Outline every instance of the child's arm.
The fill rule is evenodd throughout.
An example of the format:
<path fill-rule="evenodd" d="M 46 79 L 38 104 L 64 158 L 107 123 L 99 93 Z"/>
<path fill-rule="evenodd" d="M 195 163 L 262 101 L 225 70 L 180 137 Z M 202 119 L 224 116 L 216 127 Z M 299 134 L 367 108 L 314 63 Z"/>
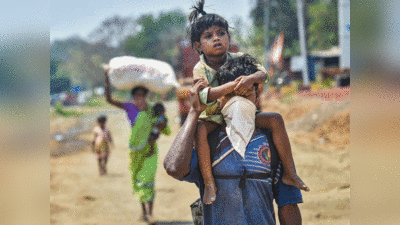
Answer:
<path fill-rule="evenodd" d="M 235 80 L 219 86 L 210 88 L 209 91 L 207 100 L 208 102 L 212 102 L 234 91 L 235 87 L 238 85 L 239 81 L 239 80 L 237 81 Z"/>
<path fill-rule="evenodd" d="M 244 95 L 247 91 L 249 89 L 256 83 L 262 84 L 263 83 L 268 79 L 268 75 L 263 71 L 259 71 L 253 74 L 246 76 L 242 76 L 238 77 L 235 81 L 238 81 L 238 83 L 234 90 L 237 95 Z"/>

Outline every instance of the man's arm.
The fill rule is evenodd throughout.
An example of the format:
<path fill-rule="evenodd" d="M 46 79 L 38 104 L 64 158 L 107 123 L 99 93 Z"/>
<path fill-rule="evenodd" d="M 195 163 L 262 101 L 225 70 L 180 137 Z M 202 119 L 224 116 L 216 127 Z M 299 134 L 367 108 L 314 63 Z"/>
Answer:
<path fill-rule="evenodd" d="M 109 80 L 108 76 L 108 72 L 106 69 L 105 74 L 105 95 L 107 102 L 119 108 L 124 109 L 123 103 L 115 100 L 111 98 L 111 93 Z"/>
<path fill-rule="evenodd" d="M 179 131 L 172 145 L 165 158 L 164 163 L 164 167 L 169 175 L 177 179 L 180 179 L 187 175 L 190 171 L 190 164 L 192 156 L 193 147 L 193 143 L 195 136 L 197 121 L 200 114 L 191 109 L 183 125 Z"/>
<path fill-rule="evenodd" d="M 191 108 L 185 122 L 180 129 L 173 143 L 164 160 L 164 167 L 169 175 L 177 179 L 180 179 L 186 176 L 190 171 L 190 165 L 192 156 L 193 146 L 193 142 L 195 138 L 195 134 L 197 125 L 197 121 L 201 113 L 205 109 L 205 105 L 200 103 L 198 95 L 199 89 L 203 88 L 207 85 L 204 80 L 199 80 L 194 86 L 191 90 L 190 94 Z"/>

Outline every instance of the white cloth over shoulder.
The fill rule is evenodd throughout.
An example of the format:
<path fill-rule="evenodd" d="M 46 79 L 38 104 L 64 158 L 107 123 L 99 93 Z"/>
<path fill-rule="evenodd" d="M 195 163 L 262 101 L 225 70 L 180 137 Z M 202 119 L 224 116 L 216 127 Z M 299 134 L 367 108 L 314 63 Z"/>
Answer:
<path fill-rule="evenodd" d="M 239 96 L 234 96 L 227 102 L 221 111 L 224 117 L 226 124 L 226 129 L 227 135 L 232 144 L 233 148 L 244 158 L 247 145 L 248 145 L 255 130 L 255 119 L 256 107 L 254 103 L 247 99 L 243 97 Z"/>
<path fill-rule="evenodd" d="M 111 59 L 108 65 L 104 65 L 104 67 L 109 69 L 108 75 L 110 80 L 111 85 L 118 89 L 130 89 L 139 85 L 147 87 L 151 91 L 162 94 L 170 90 L 174 87 L 179 87 L 174 71 L 171 65 L 165 62 L 153 59 L 138 58 L 131 56 L 122 56 L 120 57 L 116 57 Z"/>

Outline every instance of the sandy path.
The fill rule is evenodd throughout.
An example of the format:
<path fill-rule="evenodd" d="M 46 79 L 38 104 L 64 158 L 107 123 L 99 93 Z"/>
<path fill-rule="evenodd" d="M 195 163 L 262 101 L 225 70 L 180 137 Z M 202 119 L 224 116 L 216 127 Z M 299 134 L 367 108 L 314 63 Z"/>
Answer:
<path fill-rule="evenodd" d="M 83 150 L 76 153 L 50 159 L 51 183 L 50 192 L 51 214 L 51 224 L 146 224 L 138 221 L 141 213 L 140 204 L 133 197 L 131 190 L 130 175 L 128 170 L 127 145 L 129 132 L 129 124 L 122 110 L 109 115 L 108 123 L 116 144 L 111 153 L 108 166 L 108 176 L 99 177 L 96 159 L 87 145 Z M 303 224 L 307 225 L 320 224 L 333 224 L 342 225 L 349 224 L 350 169 L 349 149 L 341 149 L 334 151 L 325 150 L 314 146 L 299 143 L 291 139 L 292 147 L 298 173 L 313 191 L 309 193 L 303 193 L 304 203 L 300 205 L 303 218 Z M 162 162 L 179 128 L 175 120 L 178 108 L 176 102 L 168 102 L 167 107 L 167 113 L 173 133 L 170 137 L 161 136 L 158 142 L 159 146 L 159 167 L 156 179 L 156 196 L 154 214 L 161 224 L 191 224 L 191 214 L 189 205 L 200 196 L 196 185 L 178 181 L 168 176 L 162 166 Z M 91 134 L 80 135 L 80 139 L 88 141 L 92 138 Z M 289 137 L 295 137 L 297 131 L 289 129 Z"/>

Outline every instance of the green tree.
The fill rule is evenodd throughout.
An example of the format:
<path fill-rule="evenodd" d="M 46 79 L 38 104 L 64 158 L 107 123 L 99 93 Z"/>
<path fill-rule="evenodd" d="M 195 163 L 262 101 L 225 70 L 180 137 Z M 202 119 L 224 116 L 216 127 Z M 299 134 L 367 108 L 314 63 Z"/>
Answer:
<path fill-rule="evenodd" d="M 328 49 L 333 46 L 338 46 L 338 0 L 332 0 L 327 2 L 315 2 L 314 4 L 310 4 L 308 8 L 308 16 L 309 20 L 308 33 L 308 48 L 311 50 L 319 50 Z"/>
<path fill-rule="evenodd" d="M 104 42 L 93 44 L 79 37 L 75 37 L 55 42 L 51 44 L 50 55 L 51 59 L 50 64 L 50 75 L 59 78 L 70 78 L 73 85 L 80 85 L 89 88 L 96 86 L 103 85 L 104 81 L 104 71 L 101 65 L 104 63 L 108 63 L 110 59 L 116 56 L 120 56 L 126 54 L 119 49 L 108 45 Z"/>
<path fill-rule="evenodd" d="M 136 34 L 138 30 L 138 25 L 135 19 L 130 17 L 122 17 L 118 15 L 106 19 L 95 29 L 87 37 L 92 41 L 96 43 L 103 43 L 109 47 L 119 47 L 120 45 L 129 35 Z"/>
<path fill-rule="evenodd" d="M 61 61 L 57 60 L 52 58 L 51 60 L 50 58 L 50 78 L 55 77 L 58 70 L 59 64 L 60 66 Z"/>
<path fill-rule="evenodd" d="M 307 41 L 309 50 L 322 49 L 326 49 L 338 45 L 338 0 L 306 0 L 305 17 L 305 22 L 307 29 Z M 296 0 L 270 0 L 269 5 L 269 39 L 271 43 L 276 35 L 283 31 L 285 35 L 285 50 L 284 55 L 287 56 L 300 54 L 297 15 Z M 250 14 L 255 28 L 254 35 L 250 36 L 250 42 L 259 48 L 263 48 L 263 44 L 265 39 L 263 29 L 264 31 L 264 12 L 266 5 L 266 0 L 257 0 Z"/>
<path fill-rule="evenodd" d="M 283 31 L 285 35 L 285 55 L 299 54 L 300 50 L 298 44 L 295 44 L 299 38 L 298 33 L 296 8 L 296 4 L 295 0 L 271 0 L 269 3 L 269 46 L 273 41 L 276 35 Z M 264 15 L 266 7 L 266 0 L 257 0 L 255 5 L 253 9 L 251 10 L 250 15 L 253 21 L 255 31 L 253 36 L 251 36 L 253 45 L 258 46 L 258 48 L 264 49 L 264 40 L 266 39 L 264 35 Z"/>
<path fill-rule="evenodd" d="M 142 28 L 140 32 L 133 36 L 129 36 L 126 40 L 124 46 L 124 50 L 129 53 L 137 57 L 148 58 L 156 58 L 158 46 L 157 27 L 156 21 L 154 19 L 153 15 L 144 15 L 139 18 L 137 22 Z"/>
<path fill-rule="evenodd" d="M 185 30 L 186 16 L 182 13 L 178 11 L 172 11 L 174 12 L 161 13 L 157 19 L 152 14 L 141 16 L 136 22 L 141 26 L 141 30 L 136 35 L 130 36 L 127 38 L 124 44 L 124 51 L 137 57 L 158 59 L 172 63 L 177 53 L 176 40 L 185 35 Z"/>

